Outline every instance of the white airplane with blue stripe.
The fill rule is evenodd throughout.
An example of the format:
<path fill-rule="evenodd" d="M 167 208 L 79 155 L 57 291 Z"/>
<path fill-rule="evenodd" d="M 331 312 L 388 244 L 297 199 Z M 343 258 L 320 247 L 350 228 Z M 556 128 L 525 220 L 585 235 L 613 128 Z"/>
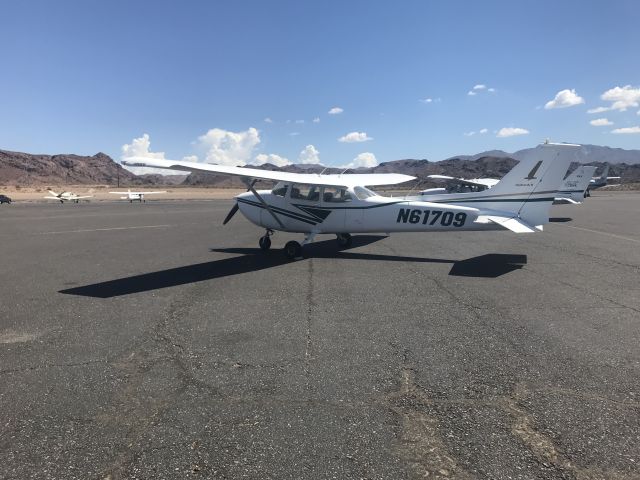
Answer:
<path fill-rule="evenodd" d="M 285 245 L 284 252 L 289 259 L 302 257 L 303 246 L 313 241 L 317 234 L 336 234 L 339 246 L 348 247 L 351 243 L 351 234 L 362 233 L 421 232 L 506 230 L 518 233 L 540 232 L 549 219 L 549 210 L 563 182 L 564 176 L 579 145 L 559 143 L 544 143 L 534 149 L 492 188 L 480 192 L 434 195 L 430 195 L 427 201 L 418 197 L 393 198 L 380 195 L 366 187 L 398 184 L 413 180 L 412 176 L 390 173 L 356 174 L 312 174 L 284 172 L 192 162 L 133 157 L 122 162 L 127 165 L 200 172 L 243 177 L 249 187 L 247 192 L 235 197 L 236 203 L 223 222 L 227 223 L 238 210 L 252 223 L 265 229 L 265 234 L 259 240 L 260 249 L 267 250 L 271 247 L 271 237 L 276 230 L 305 234 L 302 243 L 291 241 Z M 253 185 L 260 179 L 276 181 L 275 187 L 269 190 L 256 190 Z"/>

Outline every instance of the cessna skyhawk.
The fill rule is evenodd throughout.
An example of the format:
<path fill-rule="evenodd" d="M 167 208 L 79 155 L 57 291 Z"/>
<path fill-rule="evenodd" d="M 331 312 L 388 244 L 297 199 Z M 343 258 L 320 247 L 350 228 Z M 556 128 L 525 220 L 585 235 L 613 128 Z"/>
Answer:
<path fill-rule="evenodd" d="M 412 176 L 391 173 L 369 174 L 309 174 L 262 170 L 258 169 L 136 157 L 123 161 L 125 165 L 203 172 L 244 177 L 248 184 L 248 191 L 235 197 L 236 203 L 222 223 L 226 224 L 239 209 L 248 220 L 266 230 L 259 242 L 260 249 L 267 250 L 272 246 L 270 236 L 277 230 L 305 234 L 304 242 L 290 241 L 283 247 L 287 258 L 301 257 L 303 246 L 311 242 L 317 234 L 335 234 L 340 246 L 350 246 L 352 233 L 504 230 L 520 233 L 540 231 L 549 220 L 549 210 L 571 161 L 570 153 L 579 145 L 545 143 L 536 148 L 491 189 L 480 192 L 434 195 L 426 201 L 419 198 L 391 198 L 378 195 L 364 186 L 394 185 L 416 179 Z M 259 178 L 278 182 L 272 190 L 255 190 L 254 185 Z"/>
<path fill-rule="evenodd" d="M 108 192 L 111 194 L 125 195 L 119 198 L 129 200 L 131 204 L 133 201 L 146 202 L 144 198 L 145 195 L 158 194 L 162 194 L 167 192 L 165 191 L 157 191 L 137 192 L 133 192 L 129 189 L 125 192 Z"/>
<path fill-rule="evenodd" d="M 70 201 L 78 204 L 81 199 L 91 198 L 94 196 L 79 196 L 76 194 L 71 192 L 67 192 L 57 193 L 49 189 L 50 196 L 46 196 L 42 198 L 49 199 L 57 200 L 61 203 L 64 203 L 66 201 Z"/>

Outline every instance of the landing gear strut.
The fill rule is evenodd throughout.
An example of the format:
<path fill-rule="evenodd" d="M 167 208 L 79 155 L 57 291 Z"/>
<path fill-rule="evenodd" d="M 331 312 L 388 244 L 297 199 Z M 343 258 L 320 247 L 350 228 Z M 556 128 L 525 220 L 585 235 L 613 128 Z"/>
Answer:
<path fill-rule="evenodd" d="M 346 233 L 338 233 L 340 234 L 336 234 L 337 238 L 337 241 L 340 247 L 345 248 L 349 248 L 352 244 L 352 238 L 350 234 Z"/>
<path fill-rule="evenodd" d="M 259 246 L 261 250 L 266 251 L 270 249 L 271 245 L 271 243 L 270 236 L 274 233 L 273 230 L 267 229 L 265 235 L 259 239 Z"/>

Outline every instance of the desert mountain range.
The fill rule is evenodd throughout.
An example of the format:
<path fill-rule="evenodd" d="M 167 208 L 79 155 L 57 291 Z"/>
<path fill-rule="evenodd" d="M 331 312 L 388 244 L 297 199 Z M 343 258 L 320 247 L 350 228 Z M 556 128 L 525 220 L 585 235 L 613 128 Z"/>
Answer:
<path fill-rule="evenodd" d="M 0 150 L 0 185 L 36 186 L 57 185 L 108 185 L 135 186 L 174 185 L 227 187 L 243 187 L 239 178 L 194 173 L 189 175 L 159 175 L 155 174 L 137 175 L 127 170 L 103 152 L 92 156 L 82 156 L 70 154 L 51 155 L 33 154 Z M 511 169 L 527 150 L 510 153 L 494 150 L 473 155 L 460 155 L 436 162 L 420 159 L 407 159 L 385 162 L 375 167 L 353 170 L 359 173 L 380 173 L 387 172 L 402 173 L 418 177 L 421 184 L 428 186 L 429 182 L 424 180 L 428 174 L 441 174 L 466 178 L 489 177 L 500 178 Z M 573 167 L 580 163 L 602 166 L 605 162 L 611 164 L 610 175 L 620 175 L 624 183 L 640 181 L 640 150 L 628 150 L 591 145 L 584 145 L 577 156 Z M 321 165 L 291 165 L 282 167 L 266 164 L 256 168 L 294 172 L 320 172 L 326 168 Z M 328 168 L 325 173 L 338 173 L 344 169 Z"/>

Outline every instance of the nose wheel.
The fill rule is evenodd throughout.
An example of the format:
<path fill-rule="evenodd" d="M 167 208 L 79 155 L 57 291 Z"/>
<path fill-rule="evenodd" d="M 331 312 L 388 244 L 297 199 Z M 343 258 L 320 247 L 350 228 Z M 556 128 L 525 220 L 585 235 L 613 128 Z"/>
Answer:
<path fill-rule="evenodd" d="M 270 235 L 274 234 L 272 230 L 267 230 L 264 236 L 259 239 L 259 246 L 262 251 L 266 251 L 270 249 L 271 245 Z"/>

